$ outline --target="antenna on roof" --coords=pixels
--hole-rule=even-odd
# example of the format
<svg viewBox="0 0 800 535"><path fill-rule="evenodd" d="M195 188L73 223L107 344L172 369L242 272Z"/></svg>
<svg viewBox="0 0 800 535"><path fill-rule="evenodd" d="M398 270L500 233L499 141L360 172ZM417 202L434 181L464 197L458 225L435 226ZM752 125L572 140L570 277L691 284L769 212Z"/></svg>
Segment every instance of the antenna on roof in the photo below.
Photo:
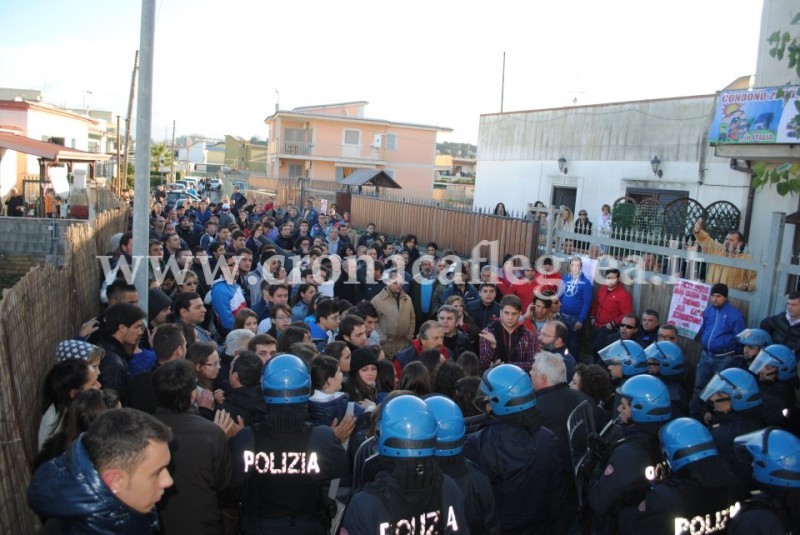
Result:
<svg viewBox="0 0 800 535"><path fill-rule="evenodd" d="M279 100L280 96L279 91L277 88L275 89L276 97L275 112L277 113L279 110L280 109L279 104Z"/></svg>

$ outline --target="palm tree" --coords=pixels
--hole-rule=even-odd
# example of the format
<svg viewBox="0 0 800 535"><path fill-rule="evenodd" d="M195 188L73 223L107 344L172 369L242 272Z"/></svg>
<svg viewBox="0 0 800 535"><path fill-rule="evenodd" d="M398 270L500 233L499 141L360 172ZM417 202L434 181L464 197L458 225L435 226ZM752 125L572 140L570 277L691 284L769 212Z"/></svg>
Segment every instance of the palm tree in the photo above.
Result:
<svg viewBox="0 0 800 535"><path fill-rule="evenodd" d="M171 167L172 157L171 151L167 148L166 143L153 143L151 146L151 172L160 173L164 166Z"/></svg>

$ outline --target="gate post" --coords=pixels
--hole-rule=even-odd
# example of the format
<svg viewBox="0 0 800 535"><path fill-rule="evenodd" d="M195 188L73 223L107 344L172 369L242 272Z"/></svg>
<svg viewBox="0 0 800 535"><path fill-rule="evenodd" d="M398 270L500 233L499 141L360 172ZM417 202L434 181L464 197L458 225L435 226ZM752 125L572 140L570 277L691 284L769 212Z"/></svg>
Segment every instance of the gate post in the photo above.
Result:
<svg viewBox="0 0 800 535"><path fill-rule="evenodd" d="M781 257L781 252L784 235L785 227L786 214L782 212L773 212L770 228L777 229L777 233L774 238L769 240L766 257L765 274L765 282L768 282L769 286L762 286L761 281L757 279L757 285L765 290L760 297L759 302L759 306L763 304L763 308L759 307L762 314L760 317L764 318L772 314L778 298L778 292L783 292L779 287L781 279L777 274L780 265Z"/></svg>

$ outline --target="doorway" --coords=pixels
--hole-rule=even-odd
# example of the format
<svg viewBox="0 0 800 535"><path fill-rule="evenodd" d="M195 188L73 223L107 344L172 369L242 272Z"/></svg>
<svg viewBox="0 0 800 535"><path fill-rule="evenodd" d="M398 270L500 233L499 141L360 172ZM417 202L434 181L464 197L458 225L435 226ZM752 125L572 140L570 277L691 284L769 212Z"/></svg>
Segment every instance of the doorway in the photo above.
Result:
<svg viewBox="0 0 800 535"><path fill-rule="evenodd" d="M554 187L553 190L551 200L551 205L555 207L559 207L563 205L568 207L574 215L577 193L577 189L569 187Z"/></svg>

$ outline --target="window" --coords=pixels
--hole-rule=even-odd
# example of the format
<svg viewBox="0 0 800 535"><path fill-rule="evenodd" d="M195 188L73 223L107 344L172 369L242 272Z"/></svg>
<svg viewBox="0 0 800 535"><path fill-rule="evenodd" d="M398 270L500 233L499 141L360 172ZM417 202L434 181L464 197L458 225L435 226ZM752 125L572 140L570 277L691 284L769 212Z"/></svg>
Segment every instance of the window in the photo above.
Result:
<svg viewBox="0 0 800 535"><path fill-rule="evenodd" d="M299 164L288 164L288 172L289 178L297 178L303 175L303 165Z"/></svg>
<svg viewBox="0 0 800 535"><path fill-rule="evenodd" d="M397 134L386 134L386 138L385 149L388 150L397 150L397 144L398 138Z"/></svg>
<svg viewBox="0 0 800 535"><path fill-rule="evenodd" d="M344 144L351 145L360 145L360 131L356 130L344 130Z"/></svg>
<svg viewBox="0 0 800 535"><path fill-rule="evenodd" d="M655 199L663 206L679 198L689 198L689 191L643 188L626 188L626 196L633 198L638 202L640 202L646 199Z"/></svg>

